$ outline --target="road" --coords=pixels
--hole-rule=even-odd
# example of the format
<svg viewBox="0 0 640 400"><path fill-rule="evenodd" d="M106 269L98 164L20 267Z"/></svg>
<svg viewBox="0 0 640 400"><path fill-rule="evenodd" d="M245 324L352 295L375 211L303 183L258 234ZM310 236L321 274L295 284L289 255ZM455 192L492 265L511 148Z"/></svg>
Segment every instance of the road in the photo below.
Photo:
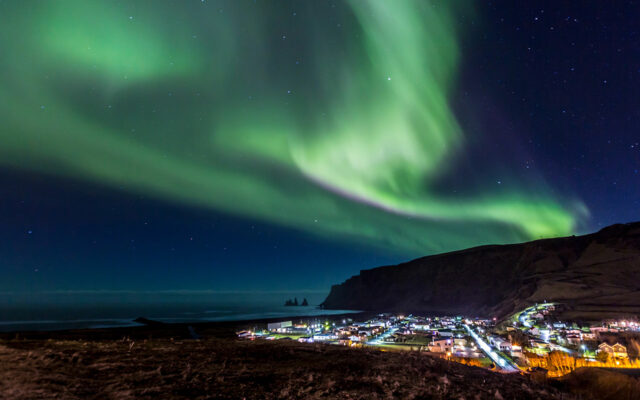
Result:
<svg viewBox="0 0 640 400"><path fill-rule="evenodd" d="M366 342L367 345L378 345L382 344L385 338L395 333L398 329L398 328L393 327L395 328L391 328L376 338Z"/></svg>
<svg viewBox="0 0 640 400"><path fill-rule="evenodd" d="M507 359L502 356L497 352L487 343L468 325L464 324L465 328L477 344L480 349L502 370L505 372L511 373L520 372L519 368L511 361Z"/></svg>
<svg viewBox="0 0 640 400"><path fill-rule="evenodd" d="M555 306L555 303L545 303L538 305L529 307L521 312L518 319L522 325L530 329L533 325L531 315L538 312L541 307L546 309L551 306ZM545 342L549 344L551 350L557 350L573 355L578 355L575 351L554 343L549 342L548 334L546 338L544 335L530 335Z"/></svg>

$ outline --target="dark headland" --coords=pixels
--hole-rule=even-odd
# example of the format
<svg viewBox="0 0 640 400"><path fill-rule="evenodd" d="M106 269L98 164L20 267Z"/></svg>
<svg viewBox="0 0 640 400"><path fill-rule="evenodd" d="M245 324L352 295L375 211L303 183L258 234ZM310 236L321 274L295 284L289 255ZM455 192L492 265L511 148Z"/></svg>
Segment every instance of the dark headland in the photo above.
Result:
<svg viewBox="0 0 640 400"><path fill-rule="evenodd" d="M609 226L593 234L540 240L520 244L483 246L454 252L424 257L397 265L364 270L340 284L334 285L322 306L331 309L350 309L383 311L475 315L500 318L531 304L547 301L559 302L568 306L564 316L573 319L596 320L605 317L623 317L640 314L640 222Z"/></svg>

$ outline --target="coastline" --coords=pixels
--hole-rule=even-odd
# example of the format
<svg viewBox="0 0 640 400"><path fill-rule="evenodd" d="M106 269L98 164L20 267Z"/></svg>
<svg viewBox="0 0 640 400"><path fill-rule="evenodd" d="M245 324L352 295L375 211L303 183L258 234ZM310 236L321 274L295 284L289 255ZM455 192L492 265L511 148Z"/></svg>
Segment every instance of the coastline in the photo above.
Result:
<svg viewBox="0 0 640 400"><path fill-rule="evenodd" d="M295 315L249 319L234 319L214 321L172 322L164 322L139 316L150 323L144 324L135 322L137 318L130 321L134 325L124 326L50 330L20 330L0 332L0 340L116 340L124 337L141 339L150 338L192 338L190 327L201 337L227 338L235 337L235 331L256 326L265 326L269 323L285 320L303 321L317 319L361 318L377 314L374 312L366 311L336 310L346 312L338 313L323 313L315 315Z"/></svg>

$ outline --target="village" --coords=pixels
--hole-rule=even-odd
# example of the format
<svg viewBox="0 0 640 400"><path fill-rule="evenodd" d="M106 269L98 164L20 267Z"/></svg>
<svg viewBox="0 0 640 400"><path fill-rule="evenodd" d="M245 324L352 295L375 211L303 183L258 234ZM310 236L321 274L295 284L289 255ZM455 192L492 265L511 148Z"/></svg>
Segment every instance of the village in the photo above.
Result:
<svg viewBox="0 0 640 400"><path fill-rule="evenodd" d="M637 320L606 320L595 324L561 321L555 317L555 310L562 305L551 303L544 303L531 306L502 321L494 319L467 318L462 316L421 316L384 313L362 321L355 321L349 317L302 320L295 323L290 320L270 323L266 326L238 332L238 337L246 339L279 340L293 340L310 343L324 343L354 347L376 347L383 351L415 351L469 365L487 368L506 373L525 372L550 377L561 376L581 367L620 368L629 369L640 368L640 325Z"/></svg>

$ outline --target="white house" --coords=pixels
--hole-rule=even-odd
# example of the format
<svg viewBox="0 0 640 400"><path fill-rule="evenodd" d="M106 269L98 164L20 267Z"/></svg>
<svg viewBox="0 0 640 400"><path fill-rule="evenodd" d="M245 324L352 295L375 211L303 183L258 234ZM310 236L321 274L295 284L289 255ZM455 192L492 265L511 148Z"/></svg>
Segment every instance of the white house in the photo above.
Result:
<svg viewBox="0 0 640 400"><path fill-rule="evenodd" d="M512 344L508 341L506 340L496 341L496 347L501 351L507 352L511 352L512 350Z"/></svg>
<svg viewBox="0 0 640 400"><path fill-rule="evenodd" d="M280 322L268 323L267 328L270 331L285 332L289 329L286 328L291 328L292 326L292 321L284 321Z"/></svg>
<svg viewBox="0 0 640 400"><path fill-rule="evenodd" d="M444 338L440 339L435 339L430 343L428 347L430 352L442 353L451 352L453 347L453 340L448 338Z"/></svg>

